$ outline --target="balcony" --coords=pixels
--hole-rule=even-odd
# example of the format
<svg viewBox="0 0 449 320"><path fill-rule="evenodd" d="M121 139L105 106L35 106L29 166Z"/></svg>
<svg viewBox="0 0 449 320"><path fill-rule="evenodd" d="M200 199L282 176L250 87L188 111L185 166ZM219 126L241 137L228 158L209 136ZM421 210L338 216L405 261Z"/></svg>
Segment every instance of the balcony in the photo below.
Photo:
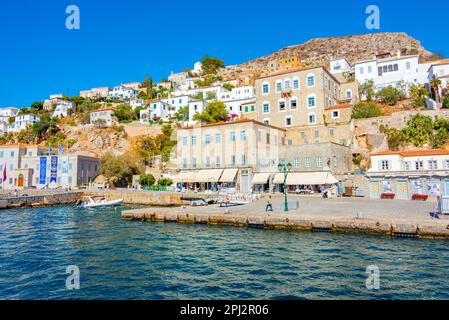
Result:
<svg viewBox="0 0 449 320"><path fill-rule="evenodd" d="M291 98L292 96L292 90L290 89L285 89L281 91L281 97L284 98Z"/></svg>

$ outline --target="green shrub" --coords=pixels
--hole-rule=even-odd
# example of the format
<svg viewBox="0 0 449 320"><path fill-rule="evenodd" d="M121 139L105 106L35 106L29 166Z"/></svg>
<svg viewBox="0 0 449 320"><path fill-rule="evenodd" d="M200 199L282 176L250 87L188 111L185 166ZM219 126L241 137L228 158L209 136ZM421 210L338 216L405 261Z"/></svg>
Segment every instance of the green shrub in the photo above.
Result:
<svg viewBox="0 0 449 320"><path fill-rule="evenodd" d="M392 106L398 104L396 103L402 100L405 99L405 95L403 91L403 90L396 88L392 86L388 86L380 90L376 93L376 99L380 102L385 103Z"/></svg>
<svg viewBox="0 0 449 320"><path fill-rule="evenodd" d="M151 174L143 174L145 175L141 175L138 182L143 187L153 186L154 185L156 181L154 176Z"/></svg>
<svg viewBox="0 0 449 320"><path fill-rule="evenodd" d="M367 118L378 117L383 115L382 111L379 108L374 102L361 102L359 103L358 103L354 106L353 111L352 118L355 119L360 119Z"/></svg>
<svg viewBox="0 0 449 320"><path fill-rule="evenodd" d="M173 183L174 182L170 179L166 178L162 178L158 181L158 185L163 186L171 186Z"/></svg>

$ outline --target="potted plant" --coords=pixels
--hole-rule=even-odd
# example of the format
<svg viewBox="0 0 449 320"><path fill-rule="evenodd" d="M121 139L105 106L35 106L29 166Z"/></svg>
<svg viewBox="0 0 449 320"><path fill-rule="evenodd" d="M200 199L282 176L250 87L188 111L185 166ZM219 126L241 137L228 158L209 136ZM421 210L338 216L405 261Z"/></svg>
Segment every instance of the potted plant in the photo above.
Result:
<svg viewBox="0 0 449 320"><path fill-rule="evenodd" d="M428 195L420 194L413 194L412 196L412 200L423 201L429 200L428 199L429 196Z"/></svg>
<svg viewBox="0 0 449 320"><path fill-rule="evenodd" d="M382 193L381 196L382 199L393 199L395 198L395 194L393 193Z"/></svg>

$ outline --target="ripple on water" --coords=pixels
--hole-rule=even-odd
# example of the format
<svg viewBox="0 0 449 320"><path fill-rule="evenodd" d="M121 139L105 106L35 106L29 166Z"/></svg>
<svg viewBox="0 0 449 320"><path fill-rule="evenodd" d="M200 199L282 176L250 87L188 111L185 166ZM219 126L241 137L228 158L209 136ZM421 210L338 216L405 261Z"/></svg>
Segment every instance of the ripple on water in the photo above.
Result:
<svg viewBox="0 0 449 320"><path fill-rule="evenodd" d="M323 233L303 233L196 225L158 224L121 221L119 212L104 210L79 210L68 207L4 211L0 217L0 299L288 299L394 299L449 299L449 254L446 241L430 241L369 236L339 235ZM81 274L81 291L68 291L65 287L66 276L65 271L68 265L79 265ZM365 288L366 268L370 265L377 265L380 269L381 289L373 292Z"/></svg>

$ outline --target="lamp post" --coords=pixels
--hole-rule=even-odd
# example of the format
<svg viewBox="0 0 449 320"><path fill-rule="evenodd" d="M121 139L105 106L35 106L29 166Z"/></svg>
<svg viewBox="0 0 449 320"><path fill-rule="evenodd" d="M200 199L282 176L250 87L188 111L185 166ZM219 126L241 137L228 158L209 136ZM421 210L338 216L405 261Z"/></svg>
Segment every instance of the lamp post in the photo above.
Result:
<svg viewBox="0 0 449 320"><path fill-rule="evenodd" d="M290 162L286 163L288 164L283 163L279 163L278 166L279 172L283 173L284 175L284 194L285 198L284 203L284 211L287 212L288 212L288 208L287 189L287 179L288 175L291 170L292 166Z"/></svg>

